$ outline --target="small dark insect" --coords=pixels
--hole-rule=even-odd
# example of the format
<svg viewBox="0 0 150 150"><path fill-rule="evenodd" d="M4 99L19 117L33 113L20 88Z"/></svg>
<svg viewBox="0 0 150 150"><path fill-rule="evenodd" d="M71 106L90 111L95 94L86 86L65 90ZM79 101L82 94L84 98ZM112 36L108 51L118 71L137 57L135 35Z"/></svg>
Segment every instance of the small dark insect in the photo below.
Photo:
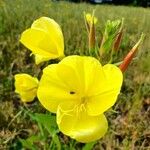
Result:
<svg viewBox="0 0 150 150"><path fill-rule="evenodd" d="M70 94L75 94L75 92L74 91L70 91Z"/></svg>

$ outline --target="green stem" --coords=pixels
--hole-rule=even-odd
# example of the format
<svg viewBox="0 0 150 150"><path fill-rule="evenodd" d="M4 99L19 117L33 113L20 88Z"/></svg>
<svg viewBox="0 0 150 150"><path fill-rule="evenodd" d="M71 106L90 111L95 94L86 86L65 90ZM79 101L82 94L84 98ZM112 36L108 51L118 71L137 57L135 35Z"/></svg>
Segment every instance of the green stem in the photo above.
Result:
<svg viewBox="0 0 150 150"><path fill-rule="evenodd" d="M113 50L111 51L110 60L108 62L110 65L113 61L114 51Z"/></svg>
<svg viewBox="0 0 150 150"><path fill-rule="evenodd" d="M121 62L119 62L112 64L118 66L123 63L123 61L119 61ZM136 58L133 58L133 61L138 59L138 57L134 57Z"/></svg>
<svg viewBox="0 0 150 150"><path fill-rule="evenodd" d="M20 116L23 111L24 110L20 110L14 117L10 122L8 125L8 129L9 127L18 116Z"/></svg>

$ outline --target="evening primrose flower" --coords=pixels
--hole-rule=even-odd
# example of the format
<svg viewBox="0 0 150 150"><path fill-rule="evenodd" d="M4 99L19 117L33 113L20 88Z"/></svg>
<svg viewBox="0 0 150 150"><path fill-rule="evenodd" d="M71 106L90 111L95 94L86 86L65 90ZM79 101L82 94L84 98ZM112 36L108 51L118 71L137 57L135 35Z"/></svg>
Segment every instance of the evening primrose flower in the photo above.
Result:
<svg viewBox="0 0 150 150"><path fill-rule="evenodd" d="M19 94L21 98L22 101L25 102L29 102L33 101L33 100L37 94L38 83L38 79L27 74L23 74L24 73L20 74L16 74L15 77L15 92Z"/></svg>
<svg viewBox="0 0 150 150"><path fill-rule="evenodd" d="M42 17L34 21L31 27L23 32L20 39L21 43L25 45L27 48L31 50L34 55L35 53L35 58L36 64L38 64L44 61L48 61L48 60L57 58L65 56L64 55L64 40L62 32L60 27L53 19L46 17Z"/></svg>
<svg viewBox="0 0 150 150"><path fill-rule="evenodd" d="M111 107L115 103L121 87L123 78L122 73L119 68L114 65L109 64L102 66L98 60L92 57L83 56L79 56L73 55L65 58L57 64L50 65L43 70L43 74L40 81L39 86L37 93L38 98L41 103L45 108L51 112L56 113L57 121L58 126L61 132L79 141L84 143L93 141L98 139L102 137L106 133L108 126L107 119L103 113Z"/></svg>

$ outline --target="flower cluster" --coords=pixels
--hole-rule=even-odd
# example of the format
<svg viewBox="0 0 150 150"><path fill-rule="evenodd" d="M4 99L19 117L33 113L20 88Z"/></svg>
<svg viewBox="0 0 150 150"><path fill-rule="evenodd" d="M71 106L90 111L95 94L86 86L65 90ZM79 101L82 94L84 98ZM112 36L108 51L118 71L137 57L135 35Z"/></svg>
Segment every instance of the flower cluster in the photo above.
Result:
<svg viewBox="0 0 150 150"><path fill-rule="evenodd" d="M123 79L122 71L116 66L112 64L107 64L102 66L99 60L91 56L80 56L74 55L63 58L58 64L51 64L44 68L40 81L36 80L38 79L27 74L19 74L15 75L15 84L16 92L19 93L21 98L23 102L29 102L33 100L35 96L37 96L41 104L49 111L56 114L57 123L60 131L74 139L81 142L90 142L96 140L100 138L106 133L108 126L107 120L104 114L105 110L106 111L116 103L117 97L120 92L121 87ZM23 32L20 40L35 56L35 60L36 64L52 59L64 57L64 41L62 32L60 27L54 20L47 17L42 17L33 22L31 27ZM88 15L86 16L86 20L89 27L89 31L93 30L91 25L96 23L97 19L92 16ZM124 68L125 64L121 67ZM90 36L94 32L91 32Z"/></svg>

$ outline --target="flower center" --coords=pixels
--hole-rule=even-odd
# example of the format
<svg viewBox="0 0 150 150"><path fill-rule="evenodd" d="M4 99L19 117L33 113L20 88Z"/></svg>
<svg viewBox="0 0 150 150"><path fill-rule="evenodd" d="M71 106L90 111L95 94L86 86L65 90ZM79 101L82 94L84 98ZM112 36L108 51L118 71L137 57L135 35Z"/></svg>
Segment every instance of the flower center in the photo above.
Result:
<svg viewBox="0 0 150 150"><path fill-rule="evenodd" d="M75 92L74 91L70 91L70 94L75 94Z"/></svg>
<svg viewBox="0 0 150 150"><path fill-rule="evenodd" d="M86 106L87 98L85 97L81 97L80 101L78 103L75 108L76 112L76 113L78 116L79 118L80 114L80 113L85 112L86 112Z"/></svg>
<svg viewBox="0 0 150 150"><path fill-rule="evenodd" d="M81 103L81 105L84 104L82 105L86 104L86 99L88 98L84 97L81 97L80 105Z"/></svg>

